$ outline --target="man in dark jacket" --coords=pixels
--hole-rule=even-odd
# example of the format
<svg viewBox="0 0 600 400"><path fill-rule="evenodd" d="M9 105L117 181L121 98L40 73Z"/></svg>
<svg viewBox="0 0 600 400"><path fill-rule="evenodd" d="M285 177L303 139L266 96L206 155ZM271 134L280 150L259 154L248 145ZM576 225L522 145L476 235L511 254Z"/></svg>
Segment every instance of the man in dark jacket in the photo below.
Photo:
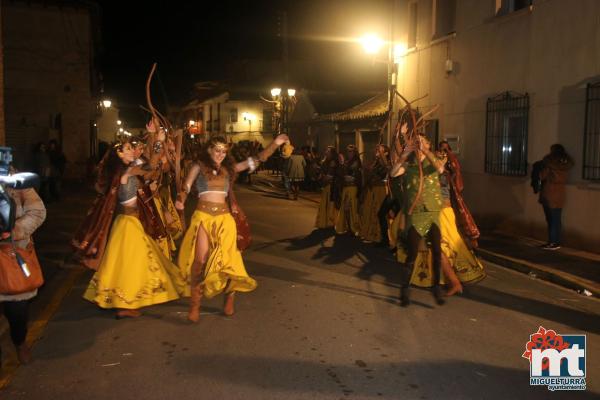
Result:
<svg viewBox="0 0 600 400"><path fill-rule="evenodd" d="M562 209L566 200L566 184L569 170L573 167L574 163L572 159L566 152L563 146L559 144L553 144L550 149L550 154L544 157L543 162L543 167L539 174L542 184L540 195L540 201L543 207L548 227L548 244L542 247L547 250L556 250L560 248L561 220Z"/></svg>

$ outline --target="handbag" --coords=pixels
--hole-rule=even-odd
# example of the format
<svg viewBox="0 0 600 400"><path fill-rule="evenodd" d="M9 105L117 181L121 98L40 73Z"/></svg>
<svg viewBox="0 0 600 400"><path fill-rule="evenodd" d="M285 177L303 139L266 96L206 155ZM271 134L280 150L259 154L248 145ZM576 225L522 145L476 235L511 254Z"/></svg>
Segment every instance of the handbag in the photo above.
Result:
<svg viewBox="0 0 600 400"><path fill-rule="evenodd" d="M29 242L26 248L16 247L11 237L11 243L0 243L0 294L15 295L32 291L42 286L44 282L42 271L32 241Z"/></svg>

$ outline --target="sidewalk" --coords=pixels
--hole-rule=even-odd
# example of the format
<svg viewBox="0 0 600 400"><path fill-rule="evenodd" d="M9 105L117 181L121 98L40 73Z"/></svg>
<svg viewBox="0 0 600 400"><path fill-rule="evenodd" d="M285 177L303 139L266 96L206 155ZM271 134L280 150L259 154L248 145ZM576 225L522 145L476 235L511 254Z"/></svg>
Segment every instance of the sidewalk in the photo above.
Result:
<svg viewBox="0 0 600 400"><path fill-rule="evenodd" d="M556 251L550 251L541 249L542 242L529 238L514 237L492 232L484 232L479 240L479 248L475 251L481 258L495 264L527 274L532 278L545 280L590 296L600 297L600 255L568 248L562 248ZM259 184L270 187L276 191L284 191L280 175L272 175L265 171L252 176L253 184ZM300 198L318 203L320 199L319 193L307 192L301 192Z"/></svg>
<svg viewBox="0 0 600 400"><path fill-rule="evenodd" d="M541 249L543 242L528 238L511 237L500 233L484 233L479 241L480 247L477 252L480 257L488 261L528 274L533 278L543 279L577 291L581 293L587 291L596 297L600 297L600 255L568 248L564 248L554 251L550 251Z"/></svg>

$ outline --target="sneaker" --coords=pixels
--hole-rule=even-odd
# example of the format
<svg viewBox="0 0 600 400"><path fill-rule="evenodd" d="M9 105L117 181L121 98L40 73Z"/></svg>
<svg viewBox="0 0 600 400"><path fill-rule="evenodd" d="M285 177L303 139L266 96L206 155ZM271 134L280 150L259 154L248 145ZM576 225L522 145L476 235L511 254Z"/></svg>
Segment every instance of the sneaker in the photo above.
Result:
<svg viewBox="0 0 600 400"><path fill-rule="evenodd" d="M550 250L552 251L560 249L561 247L559 244L555 243L550 243L542 247L545 250Z"/></svg>

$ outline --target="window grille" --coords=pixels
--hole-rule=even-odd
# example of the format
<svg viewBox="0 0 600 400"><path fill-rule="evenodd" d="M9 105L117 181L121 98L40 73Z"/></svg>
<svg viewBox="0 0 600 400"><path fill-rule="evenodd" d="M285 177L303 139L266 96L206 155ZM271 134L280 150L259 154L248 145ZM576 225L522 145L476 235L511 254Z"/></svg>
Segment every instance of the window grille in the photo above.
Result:
<svg viewBox="0 0 600 400"><path fill-rule="evenodd" d="M590 180L600 180L600 81L595 83L588 83L586 93L586 106L583 151L583 179Z"/></svg>
<svg viewBox="0 0 600 400"><path fill-rule="evenodd" d="M485 159L485 172L493 174L511 176L525 176L527 172L527 151L528 129L529 99L528 94L520 94L512 92L505 92L493 98L488 98L486 109L486 136Z"/></svg>

